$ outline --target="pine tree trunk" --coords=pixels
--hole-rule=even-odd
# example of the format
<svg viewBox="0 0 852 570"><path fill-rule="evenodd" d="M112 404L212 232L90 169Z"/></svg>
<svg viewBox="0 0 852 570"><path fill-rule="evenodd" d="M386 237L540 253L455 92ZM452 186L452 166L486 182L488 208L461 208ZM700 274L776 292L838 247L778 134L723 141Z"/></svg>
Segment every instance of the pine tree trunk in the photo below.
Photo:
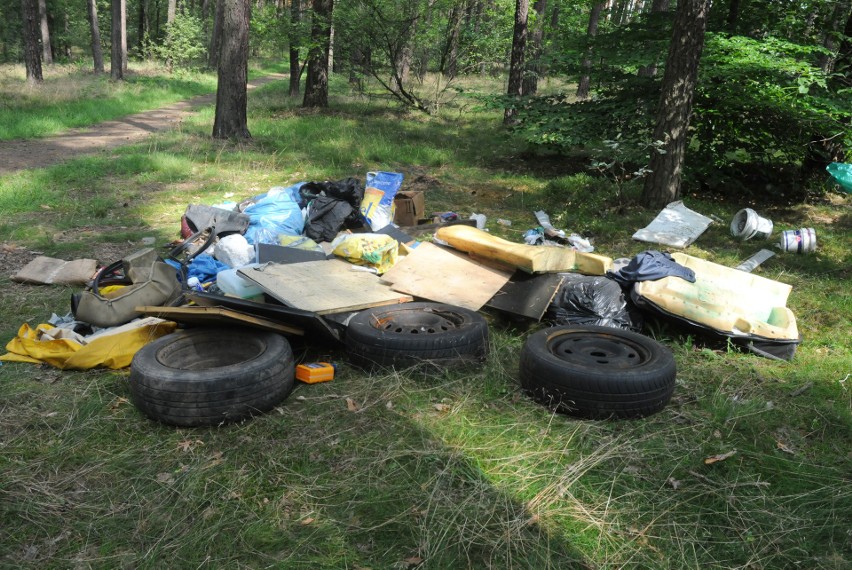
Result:
<svg viewBox="0 0 852 570"><path fill-rule="evenodd" d="M294 31L301 20L302 16L302 4L301 0L292 0L290 13L291 31L289 41L289 93L290 97L298 97L300 93L300 81L301 73L299 53L299 44L296 40Z"/></svg>
<svg viewBox="0 0 852 570"><path fill-rule="evenodd" d="M167 18L166 22L167 26L174 22L176 14L176 0L168 0L167 5Z"/></svg>
<svg viewBox="0 0 852 570"><path fill-rule="evenodd" d="M576 96L578 99L583 100L588 98L590 91L590 77L589 72L591 68L593 50L591 44L586 50L582 65L584 72L579 81ZM596 35L601 15L606 3L607 2L601 2L594 5L590 13L587 31L587 37L590 44L593 39Z"/></svg>
<svg viewBox="0 0 852 570"><path fill-rule="evenodd" d="M38 0L38 4L40 20L40 34L42 45L42 63L49 65L53 63L52 51L51 47L46 0Z"/></svg>
<svg viewBox="0 0 852 570"><path fill-rule="evenodd" d="M542 71L543 67L540 61L542 53L542 45L544 33L544 18L546 7L546 0L534 0L533 9L536 14L535 25L531 34L528 49L529 56L527 59L527 71L523 78L523 84L522 91L524 95L535 95L537 92L538 78L542 76Z"/></svg>
<svg viewBox="0 0 852 570"><path fill-rule="evenodd" d="M225 0L216 0L214 16L213 30L211 36L211 42L208 57L208 65L209 69L218 69L223 33L222 31L223 27Z"/></svg>
<svg viewBox="0 0 852 570"><path fill-rule="evenodd" d="M518 97L522 96L524 61L524 54L526 47L529 0L516 0L516 4L511 55L507 93L508 97ZM504 110L504 124L511 124L515 122L517 111L512 105Z"/></svg>
<svg viewBox="0 0 852 570"><path fill-rule="evenodd" d="M311 32L312 46L308 58L308 66L303 103L303 107L328 107L328 53L330 45L330 35L333 6L333 0L312 0L313 16Z"/></svg>
<svg viewBox="0 0 852 570"><path fill-rule="evenodd" d="M251 138L247 125L247 88L249 33L251 0L223 0L222 39L218 70L218 82L213 132L213 138L234 139L247 139Z"/></svg>
<svg viewBox="0 0 852 570"><path fill-rule="evenodd" d="M148 26L148 11L147 0L139 0L138 13L137 44L138 54L144 54L144 44L149 31Z"/></svg>
<svg viewBox="0 0 852 570"><path fill-rule="evenodd" d="M88 12L91 34L91 46L92 52L94 73L99 74L104 72L104 66L97 12L96 0L87 0L88 8Z"/></svg>
<svg viewBox="0 0 852 570"><path fill-rule="evenodd" d="M653 141L663 141L664 154L652 151L649 168L651 172L645 181L642 197L643 206L654 208L662 207L679 197L682 167L686 148L689 141L688 129L701 54L703 49L710 0L680 0L676 9L673 33L663 78L661 96L657 111L657 119L653 137Z"/></svg>
<svg viewBox="0 0 852 570"><path fill-rule="evenodd" d="M39 83L43 81L42 69L40 53L38 42L39 40L38 5L36 0L22 0L22 17L23 31L24 57L27 81L31 84Z"/></svg>
<svg viewBox="0 0 852 570"><path fill-rule="evenodd" d="M111 38L111 78L114 80L123 80L127 67L126 26L126 13L125 0L111 0L112 29Z"/></svg>

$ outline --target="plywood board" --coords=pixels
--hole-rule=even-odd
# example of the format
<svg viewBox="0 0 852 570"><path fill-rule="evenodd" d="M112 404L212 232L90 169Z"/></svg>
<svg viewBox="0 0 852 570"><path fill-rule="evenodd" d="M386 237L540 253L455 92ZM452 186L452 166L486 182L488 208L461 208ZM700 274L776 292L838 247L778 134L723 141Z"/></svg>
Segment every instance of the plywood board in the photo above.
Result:
<svg viewBox="0 0 852 570"><path fill-rule="evenodd" d="M140 313L187 324L210 325L232 325L236 324L278 332L284 334L304 336L304 329L287 325L256 316L221 307L186 306L176 307L140 306L135 309Z"/></svg>
<svg viewBox="0 0 852 570"><path fill-rule="evenodd" d="M202 306L227 308L305 330L307 335L314 341L319 339L336 343L342 342L345 331L344 327L333 321L311 312L284 306L275 302L257 302L230 296L219 295L205 292L192 292L185 293L186 299Z"/></svg>
<svg viewBox="0 0 852 570"><path fill-rule="evenodd" d="M394 290L437 302L450 304L474 310L478 310L490 300L509 280L511 273L487 267L472 260L468 256L424 242L403 258L389 271L382 276L383 280L389 282Z"/></svg>
<svg viewBox="0 0 852 570"><path fill-rule="evenodd" d="M558 274L547 273L549 274L530 275L518 270L511 279L486 305L499 310L539 321L549 306L563 281L563 277Z"/></svg>
<svg viewBox="0 0 852 570"><path fill-rule="evenodd" d="M93 278L97 268L97 262L93 259L81 259L69 261L42 256L34 259L12 277L13 281L25 283L45 284L83 285Z"/></svg>
<svg viewBox="0 0 852 570"><path fill-rule="evenodd" d="M412 297L394 291L374 274L352 270L353 264L340 260L334 259L285 265L270 263L262 267L239 269L238 274L258 284L267 294L289 306L319 314L326 314L363 309L371 307L412 301Z"/></svg>

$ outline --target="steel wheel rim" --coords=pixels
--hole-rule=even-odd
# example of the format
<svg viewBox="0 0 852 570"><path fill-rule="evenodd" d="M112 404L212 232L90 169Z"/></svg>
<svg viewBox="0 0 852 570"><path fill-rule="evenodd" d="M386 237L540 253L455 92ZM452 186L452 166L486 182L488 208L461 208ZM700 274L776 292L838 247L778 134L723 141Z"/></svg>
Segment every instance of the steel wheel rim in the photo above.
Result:
<svg viewBox="0 0 852 570"><path fill-rule="evenodd" d="M651 352L641 344L631 339L613 335L594 334L587 331L578 331L553 335L547 341L548 352L556 358L567 363L585 367L621 369L633 368L643 365L651 358Z"/></svg>
<svg viewBox="0 0 852 570"><path fill-rule="evenodd" d="M387 313L381 316L374 315L371 321L373 327L384 332L398 334L442 334L458 329L463 321L463 317L455 313L444 311L418 310L410 310L402 309Z"/></svg>

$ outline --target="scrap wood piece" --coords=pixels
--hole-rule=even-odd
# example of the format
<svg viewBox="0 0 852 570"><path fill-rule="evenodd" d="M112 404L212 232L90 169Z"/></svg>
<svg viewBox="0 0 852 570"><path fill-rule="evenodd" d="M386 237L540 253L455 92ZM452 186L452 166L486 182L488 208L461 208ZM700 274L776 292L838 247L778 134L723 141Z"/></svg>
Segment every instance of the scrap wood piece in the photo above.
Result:
<svg viewBox="0 0 852 570"><path fill-rule="evenodd" d="M487 306L506 312L540 321L556 295L564 279L562 275L554 273L531 275L520 271L515 273L507 283L488 301Z"/></svg>
<svg viewBox="0 0 852 570"><path fill-rule="evenodd" d="M437 302L450 304L476 311L488 302L509 280L511 273L488 267L473 260L468 257L428 242L424 242L395 264L391 269L382 276L382 280L389 283L394 290Z"/></svg>
<svg viewBox="0 0 852 570"><path fill-rule="evenodd" d="M299 336L304 336L304 329L291 326L253 315L222 307L188 306L178 307L138 306L135 310L140 313L187 324L210 325L218 325L237 324L290 335Z"/></svg>
<svg viewBox="0 0 852 570"><path fill-rule="evenodd" d="M238 270L238 274L256 283L268 294L286 305L307 311L311 311L321 315L363 309L377 306L409 302L413 300L409 295L404 295L392 290L387 284L381 283L375 274L351 270L353 265L345 261L334 259L286 265L271 263L261 267L249 267Z"/></svg>
<svg viewBox="0 0 852 570"><path fill-rule="evenodd" d="M536 246L514 243L473 227L458 225L437 229L436 238L446 242L456 249L478 256L505 263L529 273L577 272L590 275L603 275L612 267L612 258L590 253L583 253L569 248L546 246Z"/></svg>
<svg viewBox="0 0 852 570"><path fill-rule="evenodd" d="M632 238L639 241L661 244L679 248L685 248L696 240L706 229L712 223L711 219L688 208L680 201L670 203L661 211L649 225L633 234Z"/></svg>
<svg viewBox="0 0 852 570"><path fill-rule="evenodd" d="M302 329L309 333L312 339L332 341L334 343L342 343L345 327L334 321L312 312L297 309L271 302L257 302L230 296L224 296L211 293L195 291L184 293L187 300L202 306L229 308L247 314L258 316L276 322Z"/></svg>
<svg viewBox="0 0 852 570"><path fill-rule="evenodd" d="M42 256L38 256L10 278L14 281L22 283L44 284L83 285L90 281L97 270L97 261L93 259L80 259L69 261Z"/></svg>

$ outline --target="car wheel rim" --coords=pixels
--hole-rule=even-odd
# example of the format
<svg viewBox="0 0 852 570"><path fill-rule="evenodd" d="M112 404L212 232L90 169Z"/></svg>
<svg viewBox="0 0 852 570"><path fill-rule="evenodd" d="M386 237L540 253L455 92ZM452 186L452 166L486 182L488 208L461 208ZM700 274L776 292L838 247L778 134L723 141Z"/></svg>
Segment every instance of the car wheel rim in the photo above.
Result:
<svg viewBox="0 0 852 570"><path fill-rule="evenodd" d="M555 335L548 339L548 350L554 357L571 364L586 367L607 367L621 369L638 367L642 365L650 359L651 355L649 351L639 343L621 337L600 335L591 335L587 332L579 332Z"/></svg>
<svg viewBox="0 0 852 570"><path fill-rule="evenodd" d="M374 315L371 323L373 327L384 332L400 334L442 334L459 328L463 321L461 316L452 312L440 311L406 310L398 310L381 315Z"/></svg>

